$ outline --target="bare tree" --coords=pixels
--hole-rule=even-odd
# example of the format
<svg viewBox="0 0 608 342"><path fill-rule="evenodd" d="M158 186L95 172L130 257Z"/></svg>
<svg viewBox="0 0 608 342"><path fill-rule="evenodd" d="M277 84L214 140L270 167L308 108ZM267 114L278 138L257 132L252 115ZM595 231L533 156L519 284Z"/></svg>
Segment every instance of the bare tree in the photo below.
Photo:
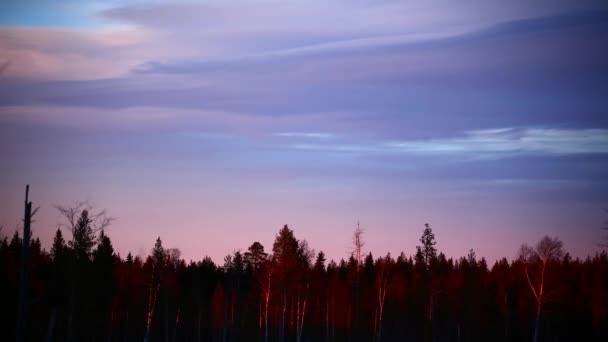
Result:
<svg viewBox="0 0 608 342"><path fill-rule="evenodd" d="M24 336L26 331L27 312L29 297L28 299L29 273L29 254L31 234L31 225L33 217L39 208L32 211L32 203L29 199L29 186L27 184L25 194L24 216L23 223L23 242L21 264L18 298L17 328L16 331L16 341L21 341L26 340Z"/></svg>
<svg viewBox="0 0 608 342"><path fill-rule="evenodd" d="M357 226L353 234L354 254L356 265L355 264L356 270L354 280L354 315L352 324L355 328L353 335L357 337L359 336L358 331L360 324L360 283L360 271L362 263L363 248L364 244L362 237L364 233L364 229L362 229L358 220Z"/></svg>
<svg viewBox="0 0 608 342"><path fill-rule="evenodd" d="M64 222L58 224L59 228L64 228L69 230L73 234L74 230L83 211L87 210L89 219L91 220L91 225L95 233L108 227L115 219L107 215L107 210L103 209L98 211L87 201L74 202L71 206L54 205L55 207L63 218Z"/></svg>
<svg viewBox="0 0 608 342"><path fill-rule="evenodd" d="M554 299L554 293L547 291L546 276L547 265L552 261L557 260L563 256L563 243L557 238L551 238L545 235L537 244L534 249L526 244L522 245L519 252L519 259L523 264L526 277L529 286L534 296L537 305L535 323L534 342L538 342L539 336L539 324L543 305Z"/></svg>
<svg viewBox="0 0 608 342"><path fill-rule="evenodd" d="M361 264L362 264L362 257L363 253L362 249L364 245L362 238L364 231L365 230L361 228L359 221L357 223L357 227L353 233L354 255L357 263L356 268L357 266L357 272L359 272Z"/></svg>

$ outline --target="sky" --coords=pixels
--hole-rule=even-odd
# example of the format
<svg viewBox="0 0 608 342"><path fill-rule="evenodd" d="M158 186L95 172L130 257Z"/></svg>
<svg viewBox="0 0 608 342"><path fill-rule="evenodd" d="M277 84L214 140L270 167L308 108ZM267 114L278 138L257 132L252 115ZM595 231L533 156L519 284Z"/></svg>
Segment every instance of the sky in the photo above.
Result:
<svg viewBox="0 0 608 342"><path fill-rule="evenodd" d="M438 249L450 257L464 256L471 249L491 262L501 257L514 258L521 243L534 243L545 235L560 237L569 253L581 257L597 252L608 205L608 5L607 1L470 1L340 0L278 1L274 0L177 2L173 1L5 0L0 3L0 225L4 226L0 234L10 237L22 218L24 187L28 183L34 206L40 206L32 229L48 249L61 218L54 206L86 201L116 219L107 231L118 253L146 256L159 235L166 247L178 247L186 260L200 260L207 254L220 264L225 255L259 241L270 251L276 233L286 223L313 248L334 259L347 258L352 251L352 235L358 221L364 229L365 252L413 255L426 222L436 234Z"/></svg>

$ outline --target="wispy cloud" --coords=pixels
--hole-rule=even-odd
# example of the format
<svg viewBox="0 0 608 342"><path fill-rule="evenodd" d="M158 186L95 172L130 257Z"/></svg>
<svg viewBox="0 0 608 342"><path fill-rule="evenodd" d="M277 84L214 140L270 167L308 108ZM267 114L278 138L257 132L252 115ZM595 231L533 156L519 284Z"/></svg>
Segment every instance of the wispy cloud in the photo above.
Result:
<svg viewBox="0 0 608 342"><path fill-rule="evenodd" d="M385 141L365 143L319 144L293 144L289 146L296 149L341 152L366 153L398 153L422 155L467 155L483 157L503 157L517 155L564 155L608 153L608 129L566 129L544 128L499 128L495 129L474 130L465 132L462 136L456 137L419 140Z"/></svg>
<svg viewBox="0 0 608 342"><path fill-rule="evenodd" d="M278 132L280 133L276 133L272 134L275 136L284 137L307 138L324 139L331 138L335 137L335 135L330 133L320 132Z"/></svg>

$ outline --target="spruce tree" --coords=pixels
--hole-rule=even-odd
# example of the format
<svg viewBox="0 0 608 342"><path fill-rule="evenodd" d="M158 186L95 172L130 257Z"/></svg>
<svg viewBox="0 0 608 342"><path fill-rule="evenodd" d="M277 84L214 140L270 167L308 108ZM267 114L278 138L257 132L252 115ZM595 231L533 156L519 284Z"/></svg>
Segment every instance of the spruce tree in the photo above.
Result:
<svg viewBox="0 0 608 342"><path fill-rule="evenodd" d="M325 255L323 251L320 251L317 255L314 266L313 268L315 272L321 272L321 273L325 271L325 264L326 260Z"/></svg>
<svg viewBox="0 0 608 342"><path fill-rule="evenodd" d="M95 235L92 226L92 221L88 215L88 211L84 209L73 230L73 239L69 243L73 250L75 258L78 262L90 260L92 249L95 245Z"/></svg>
<svg viewBox="0 0 608 342"><path fill-rule="evenodd" d="M57 262L63 258L66 254L67 250L67 246L63 237L63 235L60 229L57 229L50 252L54 262Z"/></svg>
<svg viewBox="0 0 608 342"><path fill-rule="evenodd" d="M418 250L421 252L424 263L427 267L430 267L431 263L437 256L437 251L435 247L434 247L436 243L434 234L431 229L429 224L427 223L423 232L423 234L420 239L422 245L417 247L417 252Z"/></svg>

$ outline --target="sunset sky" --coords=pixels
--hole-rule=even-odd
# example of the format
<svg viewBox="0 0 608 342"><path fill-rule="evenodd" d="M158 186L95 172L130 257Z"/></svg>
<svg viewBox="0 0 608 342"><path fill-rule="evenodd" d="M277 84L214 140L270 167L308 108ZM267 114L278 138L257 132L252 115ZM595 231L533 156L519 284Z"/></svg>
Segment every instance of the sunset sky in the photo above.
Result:
<svg viewBox="0 0 608 342"><path fill-rule="evenodd" d="M401 1L397 0L219 1L63 1L5 0L0 3L0 222L3 236L12 235L22 216L25 184L30 184L33 204L41 207L32 228L47 250L60 218L53 206L87 200L117 219L107 232L120 255L147 255L159 235L167 247L178 247L187 261L209 255L218 263L227 254L259 241L270 251L276 232L286 223L313 248L335 259L347 258L351 250L351 235L359 220L365 231L365 250L379 256L387 252L413 254L426 222L436 232L437 247L449 257L460 257L472 248L491 262L503 256L513 259L521 242L533 243L545 234L562 238L566 250L579 257L595 253L608 206L608 1Z"/></svg>

